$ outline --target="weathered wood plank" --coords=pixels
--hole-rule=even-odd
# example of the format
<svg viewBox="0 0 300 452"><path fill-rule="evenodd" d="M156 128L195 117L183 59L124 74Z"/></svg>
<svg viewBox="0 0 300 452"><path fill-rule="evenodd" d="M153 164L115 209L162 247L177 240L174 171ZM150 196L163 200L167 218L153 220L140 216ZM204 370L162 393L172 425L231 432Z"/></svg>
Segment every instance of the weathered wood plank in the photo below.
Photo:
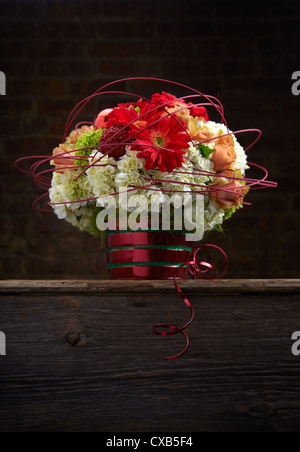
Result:
<svg viewBox="0 0 300 452"><path fill-rule="evenodd" d="M14 294L31 293L35 294L48 293L111 293L149 293L149 291L159 294L169 292L174 286L172 281L115 281L105 280L101 281L97 280L81 281L60 281L56 280L50 281L26 281L11 280L7 281L0 281L0 294L10 293ZM189 280L180 281L180 285L185 291L197 293L237 292L252 292L256 293L269 292L300 292L300 279L273 279L269 280L263 279L253 279L251 280L215 280L211 281Z"/></svg>
<svg viewBox="0 0 300 452"><path fill-rule="evenodd" d="M189 331L191 346L187 354L178 361L164 361L160 358L180 351L184 345L182 337L161 338L152 334L152 326L160 321L181 325L188 319L188 311L174 290L172 282L69 282L0 282L0 331L5 332L7 339L7 356L0 357L0 431L76 431L125 432L246 431L300 431L300 358L291 355L292 333L300 330L300 282L295 281L219 281L215 287L206 283L190 281L184 282L196 311L196 317Z"/></svg>

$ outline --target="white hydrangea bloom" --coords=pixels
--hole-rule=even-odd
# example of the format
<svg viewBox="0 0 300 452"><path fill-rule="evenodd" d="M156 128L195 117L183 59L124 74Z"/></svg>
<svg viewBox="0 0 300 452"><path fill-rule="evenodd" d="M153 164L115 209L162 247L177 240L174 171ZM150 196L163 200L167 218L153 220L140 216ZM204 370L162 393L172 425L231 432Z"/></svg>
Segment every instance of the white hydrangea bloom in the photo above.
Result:
<svg viewBox="0 0 300 452"><path fill-rule="evenodd" d="M99 199L108 195L115 193L115 179L117 171L115 158L107 156L103 157L103 154L95 150L92 153L91 166L87 169L86 173L88 182L92 188L93 196Z"/></svg>
<svg viewBox="0 0 300 452"><path fill-rule="evenodd" d="M222 224L224 220L225 212L222 208L218 210L216 206L213 201L209 200L205 209L204 222L205 220L205 231L210 231L214 229L217 226Z"/></svg>
<svg viewBox="0 0 300 452"><path fill-rule="evenodd" d="M53 173L52 184L49 193L51 203L55 213L59 219L63 219L82 230L95 234L95 228L92 217L95 215L95 211L96 201L86 201L94 196L93 193L92 188L86 176L82 176L76 182L76 178L81 172L68 170L63 173L57 172Z"/></svg>

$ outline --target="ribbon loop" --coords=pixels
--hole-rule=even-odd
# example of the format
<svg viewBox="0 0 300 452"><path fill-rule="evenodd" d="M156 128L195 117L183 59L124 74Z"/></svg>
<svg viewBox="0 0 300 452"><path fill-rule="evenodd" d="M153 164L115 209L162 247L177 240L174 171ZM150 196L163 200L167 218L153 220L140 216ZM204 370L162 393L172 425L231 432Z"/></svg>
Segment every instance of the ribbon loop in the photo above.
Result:
<svg viewBox="0 0 300 452"><path fill-rule="evenodd" d="M194 248L188 258L188 261L177 268L174 274L174 285L177 291L190 311L191 315L190 320L182 327L177 327L173 325L163 323L154 325L153 330L154 333L160 336L168 336L178 334L182 334L186 340L186 346L183 351L173 356L165 357L162 359L167 360L174 360L184 355L188 350L190 342L188 337L185 331L190 325L194 319L195 313L193 306L184 294L178 285L177 280L178 280L177 276L180 269L187 268L190 274L196 279L209 280L220 279L225 275L228 269L228 258L225 252L221 248L216 245L208 244L209 245L202 244ZM209 249L211 248L221 253L225 260L225 265L223 271L219 272L216 266L212 265L210 261L210 256ZM204 260L197 261L197 254L204 249L207 261L202 261ZM166 329L166 331L161 331L161 328Z"/></svg>

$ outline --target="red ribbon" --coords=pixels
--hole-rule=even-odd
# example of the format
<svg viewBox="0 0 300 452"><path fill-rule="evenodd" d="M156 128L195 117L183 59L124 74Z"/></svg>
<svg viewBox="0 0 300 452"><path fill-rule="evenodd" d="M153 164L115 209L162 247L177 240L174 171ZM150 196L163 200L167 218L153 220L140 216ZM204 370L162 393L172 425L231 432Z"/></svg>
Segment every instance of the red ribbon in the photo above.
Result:
<svg viewBox="0 0 300 452"><path fill-rule="evenodd" d="M191 318L183 327L179 328L173 325L161 323L162 324L156 324L153 328L154 333L161 336L168 336L176 334L180 334L184 336L186 340L186 346L183 351L173 356L165 357L162 359L167 360L174 360L184 355L188 350L190 342L185 330L189 327L193 320L195 315L194 309L190 302L179 287L177 281L177 275L180 269L187 268L192 276L198 279L209 280L220 279L225 275L228 269L228 258L225 252L220 247L211 244L205 245L204 244L194 248L188 258L188 261L177 269L174 275L174 284L177 291L183 300L185 304L189 309L191 313ZM225 259L225 265L224 269L220 274L217 269L217 268L210 263L210 257L209 248L215 249L221 253ZM197 261L197 255L201 250L205 250L207 261ZM167 331L162 331L161 329L165 329Z"/></svg>

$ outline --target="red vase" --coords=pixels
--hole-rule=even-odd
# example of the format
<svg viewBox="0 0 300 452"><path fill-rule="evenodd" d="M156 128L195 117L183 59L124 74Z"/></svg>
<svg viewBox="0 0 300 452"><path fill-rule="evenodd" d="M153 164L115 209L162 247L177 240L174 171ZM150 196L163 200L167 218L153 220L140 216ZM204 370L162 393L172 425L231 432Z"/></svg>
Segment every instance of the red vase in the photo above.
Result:
<svg viewBox="0 0 300 452"><path fill-rule="evenodd" d="M192 243L186 241L184 233L161 231L109 231L107 234L107 251L109 275L111 279L129 279L156 280L173 279L176 272L179 279L188 279L189 273L186 268L178 269L182 264L187 262L192 249Z"/></svg>

